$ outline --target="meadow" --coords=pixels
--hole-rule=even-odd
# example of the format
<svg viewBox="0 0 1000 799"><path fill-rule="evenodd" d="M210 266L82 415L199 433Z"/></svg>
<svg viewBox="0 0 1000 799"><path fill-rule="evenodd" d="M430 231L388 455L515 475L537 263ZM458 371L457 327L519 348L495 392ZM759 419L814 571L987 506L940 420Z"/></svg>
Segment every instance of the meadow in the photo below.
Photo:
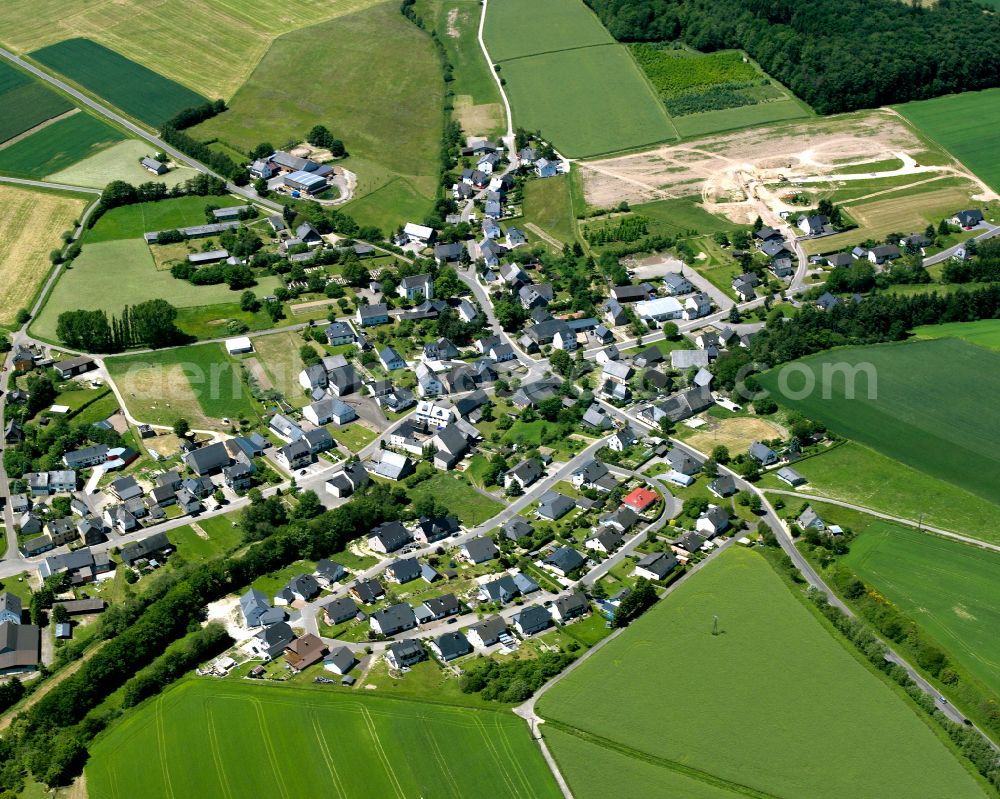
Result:
<svg viewBox="0 0 1000 799"><path fill-rule="evenodd" d="M156 202L140 203L114 208L102 215L91 229L86 232L84 240L86 244L124 239L142 239L144 233L202 224L206 223L205 207L210 204L219 207L226 207L245 204L244 200L239 200L232 196L204 196L192 195L166 199Z"/></svg>
<svg viewBox="0 0 1000 799"><path fill-rule="evenodd" d="M453 117L458 121L466 135L500 136L505 130L505 114L496 82L479 45L477 36L481 8L477 0L418 0L415 10L428 24L432 24L452 66L452 79L447 88L452 94Z"/></svg>
<svg viewBox="0 0 1000 799"><path fill-rule="evenodd" d="M18 69L3 61L0 65L0 104L4 109L4 113L0 119L0 144L27 131L45 121L71 110L74 106L63 96L29 74Z"/></svg>
<svg viewBox="0 0 1000 799"><path fill-rule="evenodd" d="M950 483L994 503L1000 503L1000 486L994 478L1000 463L1000 429L982 422L988 399L1000 391L1000 355L953 338L879 346L843 348L815 355L761 375L760 382L780 403L824 424L834 432L862 443L913 468ZM849 398L844 370L858 369L853 398ZM803 385L814 379L814 388L803 397ZM780 375L786 374L788 392L780 390Z"/></svg>
<svg viewBox="0 0 1000 799"><path fill-rule="evenodd" d="M204 104L207 98L98 43L85 38L71 38L30 53L34 60L61 74L124 111L128 115L156 128L181 111Z"/></svg>
<svg viewBox="0 0 1000 799"><path fill-rule="evenodd" d="M575 223L570 192L570 175L559 175L551 178L530 181L525 184L523 191L523 218L519 224L533 224L564 243L571 243L576 240Z"/></svg>
<svg viewBox="0 0 1000 799"><path fill-rule="evenodd" d="M800 490L804 502L807 496L819 496L839 500L915 522L921 517L925 524L1000 544L1000 535L995 526L1000 507L955 485L905 465L859 443L853 441L796 462L795 467L810 482ZM788 491L789 486L770 474L762 479L761 486ZM785 498L786 504L792 507L795 501Z"/></svg>
<svg viewBox="0 0 1000 799"><path fill-rule="evenodd" d="M938 325L930 325L917 327L913 331L914 336L921 339L958 338L991 350L1000 351L1000 320L982 320L973 322L950 323Z"/></svg>
<svg viewBox="0 0 1000 799"><path fill-rule="evenodd" d="M4 209L0 221L0 325L12 325L20 308L29 306L52 267L48 257L50 250L62 247L61 232L69 229L85 208L86 202L83 197L52 192L32 190L11 185L0 185L0 208Z"/></svg>
<svg viewBox="0 0 1000 799"><path fill-rule="evenodd" d="M298 374L305 367L298 352L305 343L299 333L288 332L256 337L254 343L256 356L274 388L283 394L287 401L296 406L301 407L310 401L298 380Z"/></svg>
<svg viewBox="0 0 1000 799"><path fill-rule="evenodd" d="M889 684L860 662L788 588L758 553L734 547L633 624L631 628L555 685L539 702L538 712L555 727L625 756L610 759L624 795L642 795L642 785L630 786L633 759L739 794L824 797L861 796L922 796L983 797L978 784L926 724ZM565 739L558 735L548 740L571 785L585 783L595 766L578 747L560 748ZM688 676L697 674L696 702L690 706L683 700L693 692ZM647 767L639 766L637 781L655 781ZM720 634L712 635L713 617L718 617ZM725 796L704 790L692 795ZM607 689L627 685L628 691Z"/></svg>
<svg viewBox="0 0 1000 799"><path fill-rule="evenodd" d="M109 146L126 138L124 134L88 113L82 112L58 120L9 146L0 150L0 172L17 177L39 179L64 169L99 152Z"/></svg>
<svg viewBox="0 0 1000 799"><path fill-rule="evenodd" d="M139 159L153 154L154 147L145 142L133 139L129 139L117 143L70 166L46 176L48 181L98 188L102 188L113 180L122 180L133 185L138 185L153 180L163 183L171 187L195 176L196 170L186 166L172 168L166 175L154 176L138 163Z"/></svg>
<svg viewBox="0 0 1000 799"><path fill-rule="evenodd" d="M502 799L522 797L553 799L561 795L523 721L512 714L423 703L325 687L282 686L206 679L184 681L114 726L95 743L85 772L90 799L118 799L135 795L153 799L187 796L216 796L228 799L257 795L296 796L462 797L488 795ZM138 758L148 767L134 768Z"/></svg>
<svg viewBox="0 0 1000 799"><path fill-rule="evenodd" d="M516 126L539 131L565 156L577 158L642 147L678 137L677 133L663 106L655 96L624 45L610 44L546 52L500 62L500 73L504 80ZM488 17L493 13L493 6L489 6Z"/></svg>
<svg viewBox="0 0 1000 799"><path fill-rule="evenodd" d="M57 281L43 308L31 326L32 334L50 341L55 341L58 315L63 311L81 309L102 309L111 314L120 314L123 307L153 298L166 298L177 308L238 301L239 295L224 284L205 286L197 286L172 277L169 271L157 271L149 249L140 238L87 244L80 255ZM280 277L260 277L254 291L260 296L272 293L280 284Z"/></svg>
<svg viewBox="0 0 1000 799"><path fill-rule="evenodd" d="M194 429L229 429L221 421L225 416L231 419L254 418L255 413L237 363L226 354L223 345L216 343L196 345L157 352L109 358L105 361L107 369L116 382L128 408L134 417L149 423L171 425L179 418L185 418Z"/></svg>
<svg viewBox="0 0 1000 799"><path fill-rule="evenodd" d="M1000 165L995 156L995 132L1000 121L1000 89L989 89L984 91L963 93L908 103L895 107L918 131L946 150L995 191L1000 191Z"/></svg>
<svg viewBox="0 0 1000 799"><path fill-rule="evenodd" d="M944 647L957 663L988 687L996 695L1000 695L1000 638L995 634L1000 627L1000 598L996 589L1000 582L1000 554L944 539L881 521L874 521L852 542L850 552L842 559L860 578L894 603Z"/></svg>
<svg viewBox="0 0 1000 799"><path fill-rule="evenodd" d="M5 45L21 54L72 38L85 37L211 98L229 98L243 83L277 36L295 29L331 19L371 4L371 0L263 0L236 4L223 0L204 0L195 4L181 0L161 0L154 4L138 0L118 0L113 3L94 3L89 0L8 0L0 5L0 23L4 30Z"/></svg>
<svg viewBox="0 0 1000 799"><path fill-rule="evenodd" d="M359 197L399 178L403 181L381 194L375 208L359 208L356 202L343 207L363 224L372 224L380 208L391 209L397 195L408 196L411 191L422 200L421 219L429 209L437 187L438 160L443 119L443 83L440 64L429 36L400 14L397 3L388 2L277 38L245 85L233 97L228 111L191 129L192 136L203 139L217 138L244 153L264 140L280 146L290 141L301 141L312 126L322 122L343 142L352 157L345 167L359 173ZM378 69L373 69L372 41L379 41ZM370 168L367 160L379 175L377 184L365 180ZM407 218L394 216L393 225L380 224L388 231Z"/></svg>
<svg viewBox="0 0 1000 799"><path fill-rule="evenodd" d="M700 195L682 198L660 200L631 206L634 212L650 220L650 233L677 237L689 235L693 231L706 234L722 231L728 232L742 227L723 217L711 214L700 205L701 199Z"/></svg>

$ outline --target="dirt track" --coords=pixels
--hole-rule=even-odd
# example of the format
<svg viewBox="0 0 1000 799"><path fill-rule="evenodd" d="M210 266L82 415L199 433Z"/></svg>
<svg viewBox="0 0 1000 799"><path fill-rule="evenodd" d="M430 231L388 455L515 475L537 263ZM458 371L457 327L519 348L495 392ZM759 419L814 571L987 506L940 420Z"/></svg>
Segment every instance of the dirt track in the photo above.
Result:
<svg viewBox="0 0 1000 799"><path fill-rule="evenodd" d="M624 200L635 203L697 195L707 211L723 214L740 223L752 222L758 210L747 198L745 186L751 186L775 211L786 210L778 197L770 194L764 185L790 179L799 184L860 180L901 175L928 176L943 173L963 175L979 185L985 199L996 196L958 164L930 167L919 162L927 148L897 114L885 108L875 111L745 130L707 138L694 143L665 146L650 151L588 162L580 162L587 202L596 207L608 207ZM893 159L903 162L901 168L872 173L840 173L845 167Z"/></svg>

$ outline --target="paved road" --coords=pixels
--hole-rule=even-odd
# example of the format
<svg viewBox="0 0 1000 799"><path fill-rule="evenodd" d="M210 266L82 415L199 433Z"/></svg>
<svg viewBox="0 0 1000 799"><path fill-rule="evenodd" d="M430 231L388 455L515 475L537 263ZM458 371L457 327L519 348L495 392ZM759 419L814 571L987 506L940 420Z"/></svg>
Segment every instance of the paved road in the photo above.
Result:
<svg viewBox="0 0 1000 799"><path fill-rule="evenodd" d="M5 183L28 186L38 188L77 192L100 195L102 190L96 188L34 180L17 178L5 176L0 176L0 183Z"/></svg>
<svg viewBox="0 0 1000 799"><path fill-rule="evenodd" d="M924 267L929 267L951 259L954 254L961 248L965 246L965 241L924 259L923 262ZM981 228L985 231L977 235L972 238L978 242L990 239L1000 234L1000 226L996 226L984 221L977 226L977 229Z"/></svg>
<svg viewBox="0 0 1000 799"><path fill-rule="evenodd" d="M761 489L765 493L789 496L826 503L858 511L882 519L913 527L966 544L1000 553L1000 546L950 531L928 525L916 520L908 519L891 515L863 506L808 493L776 489Z"/></svg>
<svg viewBox="0 0 1000 799"><path fill-rule="evenodd" d="M79 102L153 145L170 156L173 160L183 163L203 173L222 178L202 163L172 147L155 135L125 118L108 107L81 92L59 79L42 70L8 50L0 47L0 55L25 70L69 95ZM259 197L254 190L243 187L227 182L227 190L276 211L281 211L283 206L268 199Z"/></svg>

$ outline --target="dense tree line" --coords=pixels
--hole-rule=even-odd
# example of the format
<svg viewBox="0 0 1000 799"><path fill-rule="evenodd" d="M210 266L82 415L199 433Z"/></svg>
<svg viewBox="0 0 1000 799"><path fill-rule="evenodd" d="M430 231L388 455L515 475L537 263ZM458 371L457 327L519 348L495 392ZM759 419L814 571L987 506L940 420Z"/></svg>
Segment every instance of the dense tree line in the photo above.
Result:
<svg viewBox="0 0 1000 799"><path fill-rule="evenodd" d="M783 0L587 0L615 37L625 41L669 41L680 39L702 51L743 48L772 75L821 113L833 113L1000 85L1000 18L983 4L943 0L933 3L904 3L893 0L820 0L810 3Z"/></svg>
<svg viewBox="0 0 1000 799"><path fill-rule="evenodd" d="M516 703L525 701L552 677L559 673L575 659L571 654L547 652L534 659L499 661L489 658L482 659L467 667L460 680L460 689L466 693L479 693L482 698L492 701Z"/></svg>
<svg viewBox="0 0 1000 799"><path fill-rule="evenodd" d="M942 269L941 282L948 283L990 282L1000 281L1000 242L993 240L982 242L970 241L966 243L967 251L975 256L969 261L948 261Z"/></svg>
<svg viewBox="0 0 1000 799"><path fill-rule="evenodd" d="M146 346L157 348L186 343L189 338L176 327L177 309L164 299L152 299L124 308L120 316L109 317L104 310L78 310L61 312L57 320L57 335L69 348L98 353L117 352L129 347Z"/></svg>
<svg viewBox="0 0 1000 799"><path fill-rule="evenodd" d="M624 627L643 613L657 601L658 595L654 585L644 578L639 578L633 590L622 599L614 615L613 622L616 627Z"/></svg>
<svg viewBox="0 0 1000 799"><path fill-rule="evenodd" d="M64 453L82 447L86 442L101 443L113 447L122 445L122 437L114 429L106 430L90 424L76 424L61 417L54 417L53 422L44 427L31 424L24 426L25 439L20 444L8 446L4 451L4 465L11 479L32 471L45 471L61 468L61 458Z"/></svg>
<svg viewBox="0 0 1000 799"><path fill-rule="evenodd" d="M878 343L905 339L908 331L919 325L967 321L995 318L1000 310L1000 285L992 285L972 291L960 290L947 296L936 293L911 296L883 294L866 297L861 303L843 302L824 312L808 305L783 324L767 326L752 342L751 351L754 359L760 363L775 365L837 346Z"/></svg>

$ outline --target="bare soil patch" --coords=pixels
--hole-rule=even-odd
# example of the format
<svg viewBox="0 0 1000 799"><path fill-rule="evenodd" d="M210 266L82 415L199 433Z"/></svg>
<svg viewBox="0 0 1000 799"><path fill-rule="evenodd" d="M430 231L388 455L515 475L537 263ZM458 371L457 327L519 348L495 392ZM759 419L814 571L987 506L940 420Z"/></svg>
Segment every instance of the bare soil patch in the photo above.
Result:
<svg viewBox="0 0 1000 799"><path fill-rule="evenodd" d="M788 435L781 426L757 417L738 417L727 419L716 419L708 414L701 417L707 424L698 429L696 433L686 439L686 443L702 452L710 452L715 446L723 445L733 454L745 451L753 441L767 440Z"/></svg>
<svg viewBox="0 0 1000 799"><path fill-rule="evenodd" d="M636 203L684 197L700 191L704 208L744 224L757 216L757 208L748 197L765 199L763 184L781 182L788 178L808 178L837 173L846 163L883 162L906 154L904 161L914 173L931 169L919 165L920 157L928 148L898 116L887 109L738 131L688 143L660 147L653 150L612 158L580 162L586 200L591 205L604 208L625 200ZM968 174L957 163L938 169L958 174Z"/></svg>
<svg viewBox="0 0 1000 799"><path fill-rule="evenodd" d="M273 386L270 378L256 357L252 357L245 360L244 363L258 383L259 387L263 390L270 390Z"/></svg>

